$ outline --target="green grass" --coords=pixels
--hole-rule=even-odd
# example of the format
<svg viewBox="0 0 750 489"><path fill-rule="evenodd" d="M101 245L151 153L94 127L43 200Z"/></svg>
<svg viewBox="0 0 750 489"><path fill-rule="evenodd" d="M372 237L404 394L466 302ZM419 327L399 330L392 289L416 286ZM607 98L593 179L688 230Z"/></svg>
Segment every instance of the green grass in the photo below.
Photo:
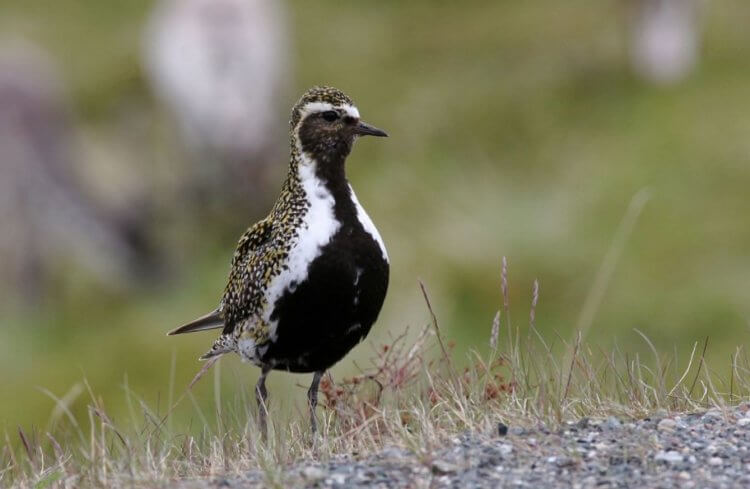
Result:
<svg viewBox="0 0 750 489"><path fill-rule="evenodd" d="M222 383L221 361L207 363L186 389L174 384L174 363L167 398L149 402L127 386L115 402L125 404L128 415L118 419L108 413L113 400L103 398L85 381L67 397L59 398L45 391L56 405L46 426L6 433L7 445L0 454L0 483L5 487L134 487L160 485L172 480L239 476L249 470L261 471L263 487L286 487L291 465L306 460L327 460L342 453L365 457L389 446L411 449L428 467L433 459L433 452L467 429L484 436L492 436L500 422L515 427L544 425L551 429L584 416L639 418L655 413L688 412L710 408L722 410L750 398L750 362L738 349L729 378L717 375L705 358L706 345L695 344L688 359L659 353L645 334L636 333L652 353L647 359L615 348L602 350L576 336L571 343L559 337L545 338L536 328L538 289L532 294L530 319L510 322L511 310L506 304L490 328L483 328L491 346L472 351L464 368L459 363L433 309L426 288L421 288L431 321L418 332L392 334L387 342L373 347L371 359L358 374L335 381L327 376L321 384L320 434L312 438L305 409L291 410L271 390L269 435L265 441L256 424L252 388L239 388L227 396ZM86 417L76 417L69 409L81 393L87 398ZM212 389L210 406L201 406L195 388ZM503 269L503 300L509 302L507 272ZM191 423L174 423L179 413L190 415ZM13 450L11 436L19 440ZM208 373L213 366L213 386Z"/></svg>
<svg viewBox="0 0 750 489"><path fill-rule="evenodd" d="M750 127L750 65L747 61L749 3L739 0L711 3L705 17L702 60L694 75L673 88L654 88L634 79L627 68L620 3L583 0L568 2L302 2L289 2L295 81L279 116L283 120L299 92L315 82L340 86L353 96L366 120L389 131L388 141L360 141L348 165L352 182L387 243L393 267L390 291L372 339L382 343L388 331L415 330L426 318L416 278L428 284L446 335L456 340L456 363L467 366L467 351L487 342L487 328L500 301L498 274L501 256L508 256L512 267L510 299L521 318L535 278L541 285L537 324L543 337L572 343L582 310L633 196L645 188L650 194L609 274L584 343L644 356L652 353L633 328L643 331L659 352L672 351L682 367L694 345L710 337L706 360L720 378L729 379L734 348L747 344L750 262L748 131ZM194 359L210 346L211 334L177 339L164 337L163 332L214 307L224 283L235 240L250 219L240 214L215 227L194 215L180 215L166 190L159 206L165 216L159 238L172 251L180 272L171 282L145 290L118 292L104 289L72 265L63 264L44 307L30 311L3 305L0 335L0 399L0 423L17 447L17 425L29 433L44 427L55 404L39 387L62 397L85 377L117 422L130 416L122 397L125 376L132 391L147 397L148 406L164 405L171 377L176 387L188 384L198 364ZM150 95L139 65L140 34L150 2L31 1L0 4L0 30L34 38L56 58L72 97L81 167L89 178L110 167L128 179L144 173L161 190L181 163L162 113ZM254 384L255 370L226 358L221 379L225 400ZM273 375L270 390L295 405L304 397L296 376ZM352 375L369 354L363 345L333 370L336 378ZM212 388L197 386L196 405L210 412L213 401ZM195 413L189 409L173 416L175 433L184 433ZM89 403L83 393L69 405L75 416L87 420ZM105 195L117 182L91 178L91 185ZM200 228L204 242L192 239Z"/></svg>

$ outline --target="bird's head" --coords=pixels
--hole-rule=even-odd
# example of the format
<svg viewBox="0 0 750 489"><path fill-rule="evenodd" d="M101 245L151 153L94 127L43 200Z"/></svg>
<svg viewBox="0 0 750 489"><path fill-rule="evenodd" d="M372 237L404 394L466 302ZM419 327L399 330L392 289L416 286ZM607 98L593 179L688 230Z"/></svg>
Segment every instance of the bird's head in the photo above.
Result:
<svg viewBox="0 0 750 489"><path fill-rule="evenodd" d="M290 124L293 137L303 152L318 161L336 160L347 156L351 150L354 141L357 137L367 135L383 137L388 136L385 132L360 120L359 111L350 98L340 90L330 87L313 87L306 92L293 108Z"/></svg>

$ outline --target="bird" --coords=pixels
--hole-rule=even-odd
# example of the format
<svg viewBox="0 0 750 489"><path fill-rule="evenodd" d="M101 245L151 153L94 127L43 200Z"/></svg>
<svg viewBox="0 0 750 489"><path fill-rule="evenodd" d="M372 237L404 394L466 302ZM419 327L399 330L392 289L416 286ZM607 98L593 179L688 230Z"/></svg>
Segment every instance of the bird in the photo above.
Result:
<svg viewBox="0 0 750 489"><path fill-rule="evenodd" d="M292 109L290 124L290 158L287 177L268 216L254 224L241 236L231 262L228 282L217 308L209 313L171 331L169 335L224 328L210 350L200 358L204 360L232 352L262 369L255 388L260 428L265 436L268 396L264 381L271 370L314 374L307 394L312 434L318 431L315 412L320 381L325 372L340 360L369 333L379 314L387 293L390 265L383 239L357 197L346 176L345 163L355 141L362 136L388 137L386 132L362 121L357 107L345 93L333 87L315 86L305 92Z"/></svg>

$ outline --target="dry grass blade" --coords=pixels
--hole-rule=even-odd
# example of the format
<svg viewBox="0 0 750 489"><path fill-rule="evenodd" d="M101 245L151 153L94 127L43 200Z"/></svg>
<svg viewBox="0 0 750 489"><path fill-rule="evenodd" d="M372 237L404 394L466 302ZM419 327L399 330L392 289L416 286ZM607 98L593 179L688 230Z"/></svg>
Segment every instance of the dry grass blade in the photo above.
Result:
<svg viewBox="0 0 750 489"><path fill-rule="evenodd" d="M15 451L8 441L0 462L0 486L31 487L40 481L53 487L131 487L133 481L148 481L158 485L168 480L204 478L211 475L226 477L257 471L267 487L287 487L286 468L303 460L329 460L337 455L355 453L364 458L389 446L410 450L428 465L437 451L463 432L488 433L499 421L516 426L546 426L549 430L584 416L598 418L613 416L634 418L650 415L663 406L684 410L710 406L726 407L725 396L716 387L728 389L729 402L742 402L750 397L750 363L740 347L732 357L732 373L726 383L705 364L708 338L704 343L699 366L696 370L697 343L686 367L663 355L646 335L637 330L652 352L645 361L614 346L612 351L586 344L583 332L578 331L573 344L554 337L549 345L536 325L536 309L539 304L539 281L533 283L528 334L522 349L510 330L508 344L499 345L500 311L493 320L489 352L471 351L462 370L457 370L451 343L439 323L424 283L419 283L431 319L414 338L406 328L389 335L386 343L374 346L371 360L358 374L335 383L326 375L320 385L323 436L311 445L305 408L295 414L273 413L268 443L261 443L251 405L253 396L241 388L234 398L218 390L218 368L214 386L216 423L208 423L206 396L193 395L193 389L219 359L207 360L166 414L152 406L126 386L125 395L131 421L116 425L87 381L83 382L90 394L89 427L84 429L68 403L43 390L55 403L57 418L43 447L19 428ZM181 406L192 422L176 433L165 422L186 396L192 401ZM503 260L503 303L508 308L507 260ZM688 391L685 381L697 370ZM554 348L559 339L565 348Z"/></svg>
<svg viewBox="0 0 750 489"><path fill-rule="evenodd" d="M509 294L508 271L508 266L507 259L504 255L502 258L501 275L501 288L503 299L503 307L505 312L506 320L506 325L510 335L511 331L511 326L509 304Z"/></svg>
<svg viewBox="0 0 750 489"><path fill-rule="evenodd" d="M694 343L687 365L682 374L678 380L672 388L667 394L668 397L673 397L674 393L683 382L687 376L692 366L694 359L697 347L697 343Z"/></svg>
<svg viewBox="0 0 750 489"><path fill-rule="evenodd" d="M532 301L530 311L530 327L535 330L535 326L536 308L538 303L539 295L539 284L538 279L535 279L533 283L532 292Z"/></svg>
<svg viewBox="0 0 750 489"><path fill-rule="evenodd" d="M54 429L58 421L62 417L62 413L66 416L74 430L82 441L84 440L83 432L77 420L71 411L70 406L74 399L78 397L83 390L81 383L76 383L72 389L63 398L59 398L47 389L40 387L37 388L56 403L51 416L48 426L49 431ZM74 395L69 394L74 393Z"/></svg>
<svg viewBox="0 0 750 489"><path fill-rule="evenodd" d="M705 340L698 367L695 377L691 385L691 386L687 396L691 397L695 387L705 360L705 356L709 339L708 335Z"/></svg>
<svg viewBox="0 0 750 489"><path fill-rule="evenodd" d="M611 244L604 257L582 307L576 329L582 336L586 337L601 303L628 238L632 233L644 208L650 197L647 189L641 189L632 198L623 218L620 223Z"/></svg>
<svg viewBox="0 0 750 489"><path fill-rule="evenodd" d="M580 330L576 339L571 357L570 365L564 392L560 402L561 405L564 404L568 397L570 391L571 383L573 376L573 372L575 364L580 347L582 336Z"/></svg>
<svg viewBox="0 0 750 489"><path fill-rule="evenodd" d="M58 464L63 464L64 460L64 452L61 445L51 433L47 433L46 435L49 440L53 448L55 455Z"/></svg>
<svg viewBox="0 0 750 489"><path fill-rule="evenodd" d="M432 324L435 330L437 339L444 358L454 382L454 384L458 389L460 385L458 381L458 377L455 371L452 360L444 343L442 337L436 316L433 309L427 292L425 286L420 279L419 284L430 315Z"/></svg>
<svg viewBox="0 0 750 489"><path fill-rule="evenodd" d="M156 425L157 430L161 428L174 411L181 402L195 386L198 382L211 368L221 357L217 356L209 359L204 362L201 368L188 385L186 390L181 395L173 405L171 405L167 412Z"/></svg>
<svg viewBox="0 0 750 489"><path fill-rule="evenodd" d="M493 351L496 351L498 347L499 333L501 316L501 312L499 309L496 313L492 324L490 340L490 346Z"/></svg>
<svg viewBox="0 0 750 489"><path fill-rule="evenodd" d="M195 385L211 368L221 357L217 356L209 359L205 361L202 367L189 384L187 388L191 390Z"/></svg>
<svg viewBox="0 0 750 489"><path fill-rule="evenodd" d="M30 464L33 466L34 464L34 454L32 450L29 442L22 428L19 425L17 428L19 437L21 441Z"/></svg>
<svg viewBox="0 0 750 489"><path fill-rule="evenodd" d="M641 336L648 346L652 353L655 361L656 372L652 374L652 378L656 381L657 385L654 389L660 403L664 400L666 391L664 383L663 369L661 365L661 359L659 353L654 345L646 335L635 327L634 331Z"/></svg>
<svg viewBox="0 0 750 489"><path fill-rule="evenodd" d="M124 448L129 448L127 443L125 439L121 433L117 429L112 421L106 413L100 409L94 406L91 407L91 408L95 416L101 421L103 426L105 426L111 430L117 437L121 443Z"/></svg>

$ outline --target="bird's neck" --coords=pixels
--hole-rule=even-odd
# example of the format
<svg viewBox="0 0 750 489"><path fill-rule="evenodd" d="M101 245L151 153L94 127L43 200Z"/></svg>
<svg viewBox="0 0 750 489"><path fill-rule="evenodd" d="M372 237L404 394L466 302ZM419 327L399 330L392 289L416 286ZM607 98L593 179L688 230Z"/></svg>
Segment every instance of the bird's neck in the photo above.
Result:
<svg viewBox="0 0 750 489"><path fill-rule="evenodd" d="M306 198L306 189L322 187L330 193L334 200L334 213L339 220L345 219L357 211L352 203L351 190L345 172L345 165L346 155L342 154L311 155L302 151L298 144L293 140L289 171L285 185L291 193L302 198Z"/></svg>
<svg viewBox="0 0 750 489"><path fill-rule="evenodd" d="M349 194L345 168L346 158L349 152L337 151L314 153L304 151L296 138L292 137L290 162L287 181L290 187L296 187L303 183L303 179L315 178L329 190L336 199L338 190L342 187L346 189L346 194Z"/></svg>

